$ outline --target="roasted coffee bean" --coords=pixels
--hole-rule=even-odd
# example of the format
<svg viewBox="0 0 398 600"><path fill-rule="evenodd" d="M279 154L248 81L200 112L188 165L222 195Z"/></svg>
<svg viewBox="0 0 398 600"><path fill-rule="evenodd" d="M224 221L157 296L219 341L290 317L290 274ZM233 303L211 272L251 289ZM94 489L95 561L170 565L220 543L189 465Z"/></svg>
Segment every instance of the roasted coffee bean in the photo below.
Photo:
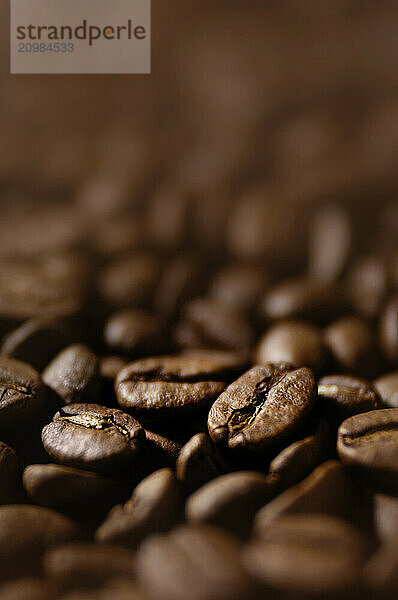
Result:
<svg viewBox="0 0 398 600"><path fill-rule="evenodd" d="M328 316L331 310L330 295L331 292L328 286L318 280L305 277L285 281L276 285L273 289L266 293L261 305L261 309L264 317L271 320L278 319L284 319L296 317L304 317L319 318L325 315Z"/></svg>
<svg viewBox="0 0 398 600"><path fill-rule="evenodd" d="M120 545L130 548L136 548L148 535L169 530L182 519L183 503L180 487L171 469L162 469L151 474L136 487L131 497L124 506L116 506L96 532L97 541Z"/></svg>
<svg viewBox="0 0 398 600"><path fill-rule="evenodd" d="M150 299L152 295L159 278L159 272L160 266L156 257L150 254L136 254L118 259L113 263L106 267L100 277L99 284L99 290L104 299L112 306L118 307L139 306L144 306Z"/></svg>
<svg viewBox="0 0 398 600"><path fill-rule="evenodd" d="M185 241L188 229L187 225L191 208L190 195L169 185L157 190L150 200L146 216L146 226L150 234L152 243L157 247L167 250L178 247Z"/></svg>
<svg viewBox="0 0 398 600"><path fill-rule="evenodd" d="M389 301L384 308L380 321L379 328L379 338L381 347L388 360L393 364L397 364L398 360L398 296L393 296Z"/></svg>
<svg viewBox="0 0 398 600"><path fill-rule="evenodd" d="M17 430L31 422L40 412L44 405L46 397L46 392L41 380L40 376L33 367L14 358L0 357L0 430L5 433L8 440L10 430Z"/></svg>
<svg viewBox="0 0 398 600"><path fill-rule="evenodd" d="M146 437L139 451L138 461L148 473L163 467L170 467L174 469L176 461L182 447L181 443L177 441L146 429L145 431Z"/></svg>
<svg viewBox="0 0 398 600"><path fill-rule="evenodd" d="M267 277L264 270L254 265L242 263L237 263L225 267L217 273L213 280L209 290L209 296L222 303L228 305L241 309L251 309L255 307L263 294L267 284Z"/></svg>
<svg viewBox="0 0 398 600"><path fill-rule="evenodd" d="M42 439L44 447L51 458L57 462L65 465L111 475L128 470L131 466L140 444L145 438L145 432L138 422L132 417L119 410L108 408L94 404L70 404L61 409L54 417L53 422L45 426L42 432Z"/></svg>
<svg viewBox="0 0 398 600"><path fill-rule="evenodd" d="M376 379L373 383L374 387L379 394L384 404L388 407L398 407L398 372L393 372L380 377Z"/></svg>
<svg viewBox="0 0 398 600"><path fill-rule="evenodd" d="M353 468L359 473L363 479L368 481L373 485L382 490L398 490L398 484L398 408L392 408L371 411L363 414L355 415L342 423L338 431L337 450L342 461Z"/></svg>
<svg viewBox="0 0 398 600"><path fill-rule="evenodd" d="M118 577L133 578L134 568L134 555L126 549L105 544L69 543L52 548L47 551L43 559L43 569L48 578L65 588L78 586L99 587L105 581Z"/></svg>
<svg viewBox="0 0 398 600"><path fill-rule="evenodd" d="M176 328L174 336L179 346L185 348L212 348L236 352L246 356L251 346L252 340L252 333L250 325L244 313L233 307L205 298L196 298L183 307L182 319Z"/></svg>
<svg viewBox="0 0 398 600"><path fill-rule="evenodd" d="M373 516L374 526L377 538L382 541L395 540L398 529L398 498L381 494L373 494Z"/></svg>
<svg viewBox="0 0 398 600"><path fill-rule="evenodd" d="M182 448L176 462L176 478L183 483L184 489L187 493L191 493L209 481L225 473L229 470L226 459L222 456L218 449L207 434L203 433L198 433L191 438Z"/></svg>
<svg viewBox="0 0 398 600"><path fill-rule="evenodd" d="M319 598L340 598L342 593L353 591L360 581L361 568L366 556L367 545L360 533L351 525L335 517L327 515L308 514L283 516L261 533L261 537L250 542L243 552L244 565L252 576L272 592L279 594L288 594L288 597Z"/></svg>
<svg viewBox="0 0 398 600"><path fill-rule="evenodd" d="M67 323L47 318L37 318L25 322L6 336L1 346L0 355L9 356L28 363L40 372L53 358L59 351L70 343L70 337L67 332Z"/></svg>
<svg viewBox="0 0 398 600"><path fill-rule="evenodd" d="M291 513L303 515L307 513L325 513L344 517L350 514L353 501L353 493L351 483L341 464L336 461L330 460L317 467L311 474L302 481L284 492L266 505L257 513L255 521L255 532L259 535L268 528L270 524L285 515Z"/></svg>
<svg viewBox="0 0 398 600"><path fill-rule="evenodd" d="M225 529L239 536L245 537L249 535L254 517L259 508L272 498L276 491L274 486L264 474L251 471L241 471L220 476L201 487L188 498L186 506L186 520L193 523L208 523Z"/></svg>
<svg viewBox="0 0 398 600"><path fill-rule="evenodd" d="M144 359L128 364L118 375L115 386L118 403L122 408L133 411L144 418L166 418L171 415L182 416L187 412L207 406L225 389L227 382L242 371L244 364L241 359L232 354L208 351L193 351L175 355Z"/></svg>
<svg viewBox="0 0 398 600"><path fill-rule="evenodd" d="M239 600L246 600L250 595L252 587L251 582L242 567L239 552L239 547L229 535L207 526L185 526L173 530L170 534L154 536L147 540L140 548L137 557L137 573L138 581L144 592L153 600Z"/></svg>
<svg viewBox="0 0 398 600"><path fill-rule="evenodd" d="M14 450L3 442L0 442L0 504L16 504L22 502L24 498L24 495L22 487L22 475L23 465L21 461Z"/></svg>
<svg viewBox="0 0 398 600"><path fill-rule="evenodd" d="M126 486L119 481L102 477L94 473L54 464L35 464L27 466L23 474L23 483L27 494L36 504L54 509L63 512L73 514L102 513L126 497Z"/></svg>
<svg viewBox="0 0 398 600"><path fill-rule="evenodd" d="M43 579L26 577L14 580L0 587L0 597L4 600L54 600L56 593L55 587L47 580Z"/></svg>
<svg viewBox="0 0 398 600"><path fill-rule="evenodd" d="M360 313L366 317L374 317L378 311L384 299L387 290L388 282L388 275L386 266L383 260L376 256L369 256L362 259L355 264L349 274L347 285L348 289L348 295L354 308Z"/></svg>
<svg viewBox="0 0 398 600"><path fill-rule="evenodd" d="M111 258L131 251L142 246L143 240L145 234L144 225L141 218L137 215L133 215L129 213L124 213L110 216L104 221L96 222L96 226L90 234L90 243L97 252L102 256Z"/></svg>
<svg viewBox="0 0 398 600"><path fill-rule="evenodd" d="M359 413L364 413L382 407L382 402L376 390L370 383L365 380L347 375L330 375L321 378L318 383L318 403L321 411L327 421L337 427L343 421L349 417Z"/></svg>
<svg viewBox="0 0 398 600"><path fill-rule="evenodd" d="M339 367L352 373L369 374L369 368L374 360L374 345L370 328L364 319L354 316L348 316L337 320L330 324L324 331L324 337L325 343Z"/></svg>
<svg viewBox="0 0 398 600"><path fill-rule="evenodd" d="M105 381L109 381L113 382L116 378L118 373L122 368L126 366L127 362L124 358L117 356L108 356L100 359L99 368L100 375Z"/></svg>
<svg viewBox="0 0 398 600"><path fill-rule="evenodd" d="M308 266L309 274L315 279L328 282L336 280L343 271L348 260L351 241L351 228L347 212L341 206L335 205L329 205L321 208L314 216L311 223L309 237L309 264Z"/></svg>
<svg viewBox="0 0 398 600"><path fill-rule="evenodd" d="M104 337L106 345L113 350L117 350L123 353L136 356L144 353L156 354L160 348L161 338L160 340L161 328L159 320L155 315L136 309L125 309L113 314L109 319L105 325L104 332Z"/></svg>
<svg viewBox="0 0 398 600"><path fill-rule="evenodd" d="M300 434L298 440L292 443L283 450L271 461L269 469L270 475L278 479L281 486L285 489L295 484L306 476L321 463L331 458L333 442L331 433L325 421L321 419L316 419L308 424Z"/></svg>
<svg viewBox="0 0 398 600"><path fill-rule="evenodd" d="M66 404L76 402L93 402L97 400L99 394L101 382L99 371L99 361L95 354L86 346L79 344L74 344L63 349L47 366L42 375L43 381L60 396Z"/></svg>
<svg viewBox="0 0 398 600"><path fill-rule="evenodd" d="M269 362L288 362L297 367L306 366L317 371L321 366L324 361L325 353L321 331L316 327L309 323L298 321L286 321L276 324L270 327L260 340L255 351L255 363L262 364Z"/></svg>
<svg viewBox="0 0 398 600"><path fill-rule="evenodd" d="M380 598L385 598L389 600L395 598L398 590L398 578L397 574L398 568L398 545L396 539L390 539L379 547L366 564L363 571L363 579L367 589L372 595L369 597Z"/></svg>
<svg viewBox="0 0 398 600"><path fill-rule="evenodd" d="M83 535L78 526L71 520L49 509L40 507L24 505L0 506L0 544L2 548L7 550L0 553L0 578L10 578L33 574L39 571L40 562L43 554L47 549L54 545L71 541L78 541L82 539Z"/></svg>
<svg viewBox="0 0 398 600"><path fill-rule="evenodd" d="M276 445L299 428L307 418L315 402L315 378L308 368L295 369L285 363L269 363L264 366L253 367L228 387L214 403L209 412L208 425L210 435L215 442L224 444L231 448L258 452Z"/></svg>

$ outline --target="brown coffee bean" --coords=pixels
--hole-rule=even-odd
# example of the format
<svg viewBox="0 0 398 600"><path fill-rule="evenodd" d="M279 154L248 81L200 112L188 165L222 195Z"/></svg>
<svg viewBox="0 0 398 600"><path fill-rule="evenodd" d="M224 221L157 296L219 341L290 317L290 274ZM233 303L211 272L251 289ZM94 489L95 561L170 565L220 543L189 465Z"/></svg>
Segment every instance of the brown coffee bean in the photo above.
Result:
<svg viewBox="0 0 398 600"><path fill-rule="evenodd" d="M288 362L297 367L306 366L315 370L320 368L324 360L325 351L323 343L321 330L309 323L298 321L285 321L277 324L270 327L260 340L255 351L255 361L259 364L263 364L269 362Z"/></svg>
<svg viewBox="0 0 398 600"><path fill-rule="evenodd" d="M367 589L373 595L370 597L381 598L387 598L392 600L396 596L398 589L398 578L397 574L398 568L398 558L397 560L398 547L396 539L390 539L379 547L366 564L363 571L363 579Z"/></svg>
<svg viewBox="0 0 398 600"><path fill-rule="evenodd" d="M319 280L304 277L291 279L278 284L272 289L266 293L261 305L262 312L266 319L284 319L298 317L305 317L318 318L329 313L332 307L330 301L330 291L329 287Z"/></svg>
<svg viewBox="0 0 398 600"><path fill-rule="evenodd" d="M99 361L96 355L87 347L81 344L74 344L63 349L47 366L43 372L42 377L44 382L59 395L66 404L76 402L95 402L98 398L101 382L99 371Z"/></svg>
<svg viewBox="0 0 398 600"><path fill-rule="evenodd" d="M139 584L145 593L153 600L242 600L250 597L252 585L241 564L238 545L228 534L206 526L184 526L176 529L167 535L153 536L142 545L137 556L137 575Z"/></svg>
<svg viewBox="0 0 398 600"><path fill-rule="evenodd" d="M391 408L372 411L354 416L343 422L338 430L337 450L342 461L360 473L363 478L382 490L398 490L398 408Z"/></svg>
<svg viewBox="0 0 398 600"><path fill-rule="evenodd" d="M104 332L104 337L106 345L113 350L128 354L138 355L149 352L156 353L156 348L160 349L160 342L161 326L159 320L155 315L136 309L125 309L115 313L110 317L105 325Z"/></svg>
<svg viewBox="0 0 398 600"><path fill-rule="evenodd" d="M398 296L393 296L385 306L382 313L379 326L379 338L381 347L387 359L393 364L397 364L398 360Z"/></svg>
<svg viewBox="0 0 398 600"><path fill-rule="evenodd" d="M389 373L378 378L373 382L374 387L379 394L384 404L388 407L398 407L398 372L392 372L394 373Z"/></svg>
<svg viewBox="0 0 398 600"><path fill-rule="evenodd" d="M136 487L131 497L124 506L116 506L96 532L96 541L120 545L130 548L136 548L148 535L169 530L181 520L183 508L183 502L180 487L171 469L161 469L151 474Z"/></svg>
<svg viewBox="0 0 398 600"><path fill-rule="evenodd" d="M320 408L326 420L335 426L337 426L347 418L356 414L363 413L382 407L382 402L377 392L370 383L365 380L347 375L328 375L320 379L318 383L318 395Z"/></svg>
<svg viewBox="0 0 398 600"><path fill-rule="evenodd" d="M53 600L56 596L55 586L49 581L44 579L26 577L24 578L16 579L0 587L0 597L4 600Z"/></svg>
<svg viewBox="0 0 398 600"><path fill-rule="evenodd" d="M208 435L204 433L198 433L191 438L182 448L176 462L176 476L178 480L182 482L185 491L191 493L209 481L228 471L228 466L226 461Z"/></svg>
<svg viewBox="0 0 398 600"><path fill-rule="evenodd" d="M222 269L217 273L212 282L208 294L218 302L241 309L251 309L255 307L263 294L267 283L267 277L263 269L254 265L242 263L235 263Z"/></svg>
<svg viewBox="0 0 398 600"><path fill-rule="evenodd" d="M283 516L261 533L261 537L250 542L243 552L244 564L251 575L268 589L278 594L287 594L291 597L316 598L342 597L338 594L352 591L359 584L362 565L366 556L366 543L359 531L344 521L329 515L308 514Z"/></svg>
<svg viewBox="0 0 398 600"><path fill-rule="evenodd" d="M117 356L107 356L100 359L99 365L99 369L100 375L105 381L109 381L113 382L116 378L118 373L122 368L126 366L127 362L124 358Z"/></svg>
<svg viewBox="0 0 398 600"><path fill-rule="evenodd" d="M283 450L271 461L269 469L270 475L278 479L281 486L285 489L297 483L306 476L321 463L331 457L333 443L331 433L325 421L321 419L316 419L308 424L300 434L299 439L288 446Z"/></svg>
<svg viewBox="0 0 398 600"><path fill-rule="evenodd" d="M257 366L248 371L229 386L214 403L210 410L208 418L208 429L213 441L222 443L233 449L248 450L258 452L277 444L299 428L309 415L315 400L315 381L312 373L308 368L295 369L284 363L269 363L264 366Z"/></svg>
<svg viewBox="0 0 398 600"><path fill-rule="evenodd" d="M0 442L0 504L16 504L21 503L24 499L24 495L22 487L22 475L23 465L21 461L14 450L3 442Z"/></svg>
<svg viewBox="0 0 398 600"><path fill-rule="evenodd" d="M141 426L134 418L119 410L108 408L94 404L70 404L61 409L54 417L53 422L45 426L42 432L42 439L44 447L52 459L64 465L111 475L128 470L131 466L140 444L145 438L145 432Z"/></svg>
<svg viewBox="0 0 398 600"><path fill-rule="evenodd" d="M350 514L352 506L352 487L350 481L341 464L331 459L318 467L302 481L281 494L262 508L257 514L255 520L255 532L259 535L268 528L270 524L287 514L325 513L344 517Z"/></svg>
<svg viewBox="0 0 398 600"><path fill-rule="evenodd" d="M145 418L166 418L173 414L181 416L196 409L206 406L225 389L227 382L244 369L241 359L232 354L207 351L194 351L174 355L143 359L129 364L118 374L115 385L116 393L119 405L124 409L131 410Z"/></svg>
<svg viewBox="0 0 398 600"><path fill-rule="evenodd" d="M348 316L337 320L332 323L325 329L324 334L325 344L340 367L352 373L364 373L369 370L374 352L374 345L371 331L365 320L355 316Z"/></svg>
<svg viewBox="0 0 398 600"><path fill-rule="evenodd" d="M193 523L208 523L225 529L239 536L245 537L249 535L253 519L258 509L275 495L275 488L264 474L251 471L241 471L220 476L201 487L188 498L186 505L186 520Z"/></svg>
<svg viewBox="0 0 398 600"><path fill-rule="evenodd" d="M386 266L382 259L376 256L367 256L356 263L349 274L348 282L347 284L349 297L354 308L365 317L374 317L378 311L385 296L388 284L388 275Z"/></svg>
<svg viewBox="0 0 398 600"><path fill-rule="evenodd" d="M375 530L377 538L382 541L395 540L398 529L398 498L377 493L373 495L373 517Z"/></svg>

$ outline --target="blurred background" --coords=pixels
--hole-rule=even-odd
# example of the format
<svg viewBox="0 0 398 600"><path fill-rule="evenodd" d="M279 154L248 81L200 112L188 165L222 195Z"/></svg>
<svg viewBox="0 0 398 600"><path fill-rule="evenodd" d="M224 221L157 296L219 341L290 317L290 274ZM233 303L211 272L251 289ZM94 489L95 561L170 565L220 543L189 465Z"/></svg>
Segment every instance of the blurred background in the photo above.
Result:
<svg viewBox="0 0 398 600"><path fill-rule="evenodd" d="M333 316L354 308L372 322L397 282L398 180L398 3L385 0L152 0L152 75L134 76L39 76L9 75L9 6L2 0L0 26L1 71L0 86L0 257L0 307L3 319L21 320L44 314L76 312L81 292L88 312L107 316L116 310L135 307L175 318L182 305L195 296L210 295L213 300L253 307L278 280L308 276L327 295L333 290ZM299 308L270 308L261 308L263 319L301 315L305 287ZM177 336L180 345L194 345L192 327L183 326ZM238 290L251 287L250 298L237 301Z"/></svg>

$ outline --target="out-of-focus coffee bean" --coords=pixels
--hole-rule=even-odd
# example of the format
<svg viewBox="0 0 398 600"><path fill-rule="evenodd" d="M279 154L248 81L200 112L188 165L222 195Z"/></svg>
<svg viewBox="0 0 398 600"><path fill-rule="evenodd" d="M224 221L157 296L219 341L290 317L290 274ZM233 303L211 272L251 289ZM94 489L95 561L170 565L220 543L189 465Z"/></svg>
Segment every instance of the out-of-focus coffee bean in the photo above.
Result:
<svg viewBox="0 0 398 600"><path fill-rule="evenodd" d="M155 246L166 250L180 246L186 240L187 236L190 205L191 204L189 195L181 191L170 186L159 189L151 199L148 206L146 217L146 226L152 242Z"/></svg>
<svg viewBox="0 0 398 600"><path fill-rule="evenodd" d="M270 524L285 515L293 513L302 516L308 513L316 513L331 514L344 517L350 514L352 506L352 485L341 464L334 460L330 460L317 467L311 474L299 483L285 491L262 508L257 514L255 520L255 532L259 535L268 528Z"/></svg>
<svg viewBox="0 0 398 600"><path fill-rule="evenodd" d="M382 376L376 379L373 383L374 388L376 389L382 400L384 404L388 407L398 407L398 372L393 372Z"/></svg>
<svg viewBox="0 0 398 600"><path fill-rule="evenodd" d="M391 539L379 547L377 551L371 557L366 564L363 571L363 579L367 589L370 591L371 597L392 599L396 596L398 589L398 578L397 574L398 568L398 545L396 539Z"/></svg>
<svg viewBox="0 0 398 600"><path fill-rule="evenodd" d="M288 362L298 367L307 366L317 371L324 362L325 354L321 331L315 326L306 322L289 320L274 325L270 327L260 340L255 351L255 361L259 364L263 364L269 362Z"/></svg>
<svg viewBox="0 0 398 600"><path fill-rule="evenodd" d="M119 356L107 356L100 359L99 368L100 376L105 380L114 381L119 371L126 366L127 360Z"/></svg>
<svg viewBox="0 0 398 600"><path fill-rule="evenodd" d="M38 414L43 407L46 393L40 377L36 370L28 364L13 358L4 357L0 357L0 430L6 434L7 438L12 430L17 430L31 422Z"/></svg>
<svg viewBox="0 0 398 600"><path fill-rule="evenodd" d="M43 569L49 579L64 587L88 586L99 587L105 581L118 577L133 578L134 570L134 555L126 549L105 544L69 543L49 549L43 557Z"/></svg>
<svg viewBox="0 0 398 600"><path fill-rule="evenodd" d="M176 476L178 480L182 482L185 491L191 493L209 481L228 471L228 466L226 461L208 435L204 433L198 433L191 438L182 448L176 462Z"/></svg>
<svg viewBox="0 0 398 600"><path fill-rule="evenodd" d="M331 457L333 442L331 433L325 421L321 419L315 419L308 424L300 434L298 440L292 443L284 449L271 461L269 469L270 475L276 477L280 482L281 486L285 489L297 483L311 472L321 463Z"/></svg>
<svg viewBox="0 0 398 600"><path fill-rule="evenodd" d="M59 351L70 343L70 335L68 335L66 323L45 318L39 318L27 321L7 335L3 340L0 351L1 355L13 357L29 364L39 371L45 367Z"/></svg>
<svg viewBox="0 0 398 600"><path fill-rule="evenodd" d="M369 372L369 368L372 364L373 355L375 351L375 346L372 336L371 330L366 321L356 316L348 316L337 320L330 324L324 331L324 338L325 344L340 367L352 373L364 374Z"/></svg>
<svg viewBox="0 0 398 600"><path fill-rule="evenodd" d="M352 592L360 581L361 568L366 556L367 549L366 541L353 526L334 516L326 515L309 514L283 516L261 533L260 539L255 539L246 546L243 553L244 564L251 575L272 592L279 594L286 594L290 597L320 598L339 597L341 593Z"/></svg>
<svg viewBox="0 0 398 600"><path fill-rule="evenodd" d="M381 347L387 359L393 364L398 364L398 296L393 296L388 302L384 308L381 317L379 325L379 338Z"/></svg>
<svg viewBox="0 0 398 600"><path fill-rule="evenodd" d="M140 247L144 241L145 231L144 224L138 216L127 213L113 216L106 220L100 222L100 224L97 222L90 238L91 243L95 250L101 255L105 257L109 257L128 252Z"/></svg>
<svg viewBox="0 0 398 600"><path fill-rule="evenodd" d="M0 552L0 578L9 578L33 574L39 572L40 563L42 556L47 549L54 545L71 541L79 541L83 536L79 528L72 520L46 508L24 505L0 506L0 543L2 548L7 548L6 552Z"/></svg>
<svg viewBox="0 0 398 600"><path fill-rule="evenodd" d="M228 534L204 525L200 526L186 526L175 529L168 535L153 536L142 545L137 556L137 573L138 581L144 592L153 600L237 600L242 600L250 597L252 585L241 564L238 544Z"/></svg>
<svg viewBox="0 0 398 600"><path fill-rule="evenodd" d="M115 386L118 402L122 408L133 411L145 418L166 418L172 414L182 416L188 412L209 405L225 388L228 382L243 370L244 364L240 358L233 354L213 351L192 351L170 356L152 357L136 361L126 366L118 375Z"/></svg>
<svg viewBox="0 0 398 600"><path fill-rule="evenodd" d="M56 593L54 586L47 580L43 579L26 577L24 578L16 579L0 587L0 597L4 600L54 600Z"/></svg>
<svg viewBox="0 0 398 600"><path fill-rule="evenodd" d="M383 406L382 402L377 392L374 388L368 381L347 375L329 375L321 378L318 383L318 393L319 405L321 412L327 421L337 427L346 419L358 413L363 413L374 410Z"/></svg>
<svg viewBox="0 0 398 600"><path fill-rule="evenodd" d="M42 441L47 452L52 459L64 465L110 475L128 470L131 466L140 444L145 438L145 432L138 422L132 417L121 411L94 404L69 404L54 415L53 422L45 426L42 432Z"/></svg>
<svg viewBox="0 0 398 600"><path fill-rule="evenodd" d="M351 270L349 274L347 284L349 297L354 308L365 317L374 317L379 309L384 299L387 290L388 280L387 268L383 260L376 256L369 256L357 262Z"/></svg>
<svg viewBox="0 0 398 600"><path fill-rule="evenodd" d="M247 537L250 533L252 522L256 513L261 506L275 495L275 488L264 474L251 471L240 471L220 476L201 487L188 498L186 506L186 517L189 522L196 523L207 523L220 527L240 536Z"/></svg>
<svg viewBox="0 0 398 600"><path fill-rule="evenodd" d="M311 277L324 281L335 281L343 271L346 265L349 254L351 242L351 228L349 218L347 212L341 207L337 205L329 205L324 207L313 217L310 228L309 237L309 262L308 269Z"/></svg>
<svg viewBox="0 0 398 600"><path fill-rule="evenodd" d="M221 269L214 277L209 290L209 296L218 302L235 307L239 309L252 309L257 304L265 290L267 283L267 277L265 270L253 264L235 263Z"/></svg>
<svg viewBox="0 0 398 600"><path fill-rule="evenodd" d="M398 408L392 408L372 411L356 415L344 421L338 429L337 450L341 460L360 474L362 478L383 491L398 490L398 468L397 464L398 440Z"/></svg>
<svg viewBox="0 0 398 600"><path fill-rule="evenodd" d="M398 529L398 498L378 493L373 495L373 515L375 531L378 539L382 541L395 540Z"/></svg>
<svg viewBox="0 0 398 600"><path fill-rule="evenodd" d="M315 401L315 378L308 368L295 369L285 363L269 363L263 366L257 366L248 371L230 385L217 399L211 407L208 418L208 427L210 435L215 442L225 444L231 449L249 450L257 452L276 445L300 427L307 418Z"/></svg>
<svg viewBox="0 0 398 600"><path fill-rule="evenodd" d="M22 486L22 475L23 465L21 461L14 450L3 442L0 442L0 504L17 504L23 502L24 496Z"/></svg>
<svg viewBox="0 0 398 600"><path fill-rule="evenodd" d="M126 497L126 487L119 481L102 477L94 473L55 464L34 464L26 467L23 476L23 484L28 495L36 504L70 514L83 513L101 513Z"/></svg>
<svg viewBox="0 0 398 600"><path fill-rule="evenodd" d="M80 402L95 402L98 398L101 382L99 371L99 361L96 355L87 347L81 344L75 344L67 347L57 354L54 358L47 366L42 374L43 381L60 396L65 403Z"/></svg>
<svg viewBox="0 0 398 600"><path fill-rule="evenodd" d="M252 341L252 331L249 323L244 313L234 307L206 298L196 298L183 307L181 320L175 329L174 336L177 342L181 347L194 348L213 348L234 351L244 356L248 354Z"/></svg>
<svg viewBox="0 0 398 600"><path fill-rule="evenodd" d="M150 301L160 275L160 266L156 257L149 254L135 254L120 258L106 267L100 275L99 284L99 290L102 296L111 305L117 307L140 306L145 306Z"/></svg>
<svg viewBox="0 0 398 600"><path fill-rule="evenodd" d="M138 355L144 353L156 354L160 348L161 326L159 319L153 314L136 309L125 309L113 314L105 324L104 333L105 344L110 348L131 355Z"/></svg>
<svg viewBox="0 0 398 600"><path fill-rule="evenodd" d="M120 545L131 548L135 548L148 536L154 533L168 531L181 520L183 511L183 502L180 487L171 469L162 469L151 474L136 487L131 497L124 506L116 506L96 532L96 541Z"/></svg>

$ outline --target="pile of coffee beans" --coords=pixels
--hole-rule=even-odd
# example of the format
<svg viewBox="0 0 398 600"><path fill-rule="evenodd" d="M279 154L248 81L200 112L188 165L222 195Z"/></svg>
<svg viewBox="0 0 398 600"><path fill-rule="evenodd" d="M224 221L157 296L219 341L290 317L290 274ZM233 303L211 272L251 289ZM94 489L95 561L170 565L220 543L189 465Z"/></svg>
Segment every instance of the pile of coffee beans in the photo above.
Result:
<svg viewBox="0 0 398 600"><path fill-rule="evenodd" d="M158 204L100 215L89 235L78 228L86 213L78 201L68 207L70 219L60 223L57 237L43 228L25 238L24 253L10 245L3 249L0 264L0 521L0 597L21 600L209 600L392 598L398 593L398 259L396 239L379 229L388 204L366 206L330 201L306 207L304 225L297 204L272 204L256 190L257 215L244 212L245 192L228 213L216 249L197 244L189 217L190 198L186 199L183 219L180 195L168 196L170 215L163 224ZM60 218L68 205L37 203L40 220L59 210ZM298 217L297 226L287 240L285 211ZM267 230L265 215L272 205L273 230ZM371 251L367 246L370 223L373 228ZM141 223L134 240L134 220Z"/></svg>

